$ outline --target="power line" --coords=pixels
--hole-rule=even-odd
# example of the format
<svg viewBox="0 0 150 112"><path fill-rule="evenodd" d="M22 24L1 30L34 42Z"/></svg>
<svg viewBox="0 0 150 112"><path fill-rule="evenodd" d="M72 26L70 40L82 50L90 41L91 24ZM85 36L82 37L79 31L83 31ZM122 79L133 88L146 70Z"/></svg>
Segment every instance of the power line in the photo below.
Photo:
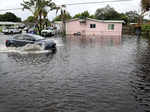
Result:
<svg viewBox="0 0 150 112"><path fill-rule="evenodd" d="M110 2L123 2L134 1L132 0L111 0L113 1L108 1L94 2L86 2L76 3L64 4L62 4L67 6L72 5L81 5L94 4L98 4ZM20 10L24 8L13 8L11 9L0 9L0 11L5 11L16 10Z"/></svg>
<svg viewBox="0 0 150 112"><path fill-rule="evenodd" d="M95 2L88 2L76 3L64 4L65 5L80 5L93 4L97 4L111 2L123 2L134 1L132 0L115 0L111 1L107 1Z"/></svg>

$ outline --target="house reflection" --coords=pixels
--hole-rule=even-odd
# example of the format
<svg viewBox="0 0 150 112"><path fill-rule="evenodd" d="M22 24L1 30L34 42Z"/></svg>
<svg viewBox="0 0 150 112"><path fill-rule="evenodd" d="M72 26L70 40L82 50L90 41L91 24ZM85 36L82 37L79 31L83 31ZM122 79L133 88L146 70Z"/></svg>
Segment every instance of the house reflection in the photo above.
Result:
<svg viewBox="0 0 150 112"><path fill-rule="evenodd" d="M74 43L76 42L77 43L84 44L82 45L86 44L86 45L90 44L102 46L117 46L121 44L121 41L122 37L120 36L94 36L96 35L90 36L79 36L69 35L71 36L67 36L67 40L68 40Z"/></svg>
<svg viewBox="0 0 150 112"><path fill-rule="evenodd" d="M150 42L147 42L147 44L143 44L143 42L141 40L137 39L137 43L135 47L136 47L135 56L135 62L134 64L135 68L132 72L131 74L132 74L131 78L130 83L132 89L132 93L135 99L140 106L139 108L143 110L140 111L144 110L144 112L149 112L150 110L150 73L149 75L150 71Z"/></svg>

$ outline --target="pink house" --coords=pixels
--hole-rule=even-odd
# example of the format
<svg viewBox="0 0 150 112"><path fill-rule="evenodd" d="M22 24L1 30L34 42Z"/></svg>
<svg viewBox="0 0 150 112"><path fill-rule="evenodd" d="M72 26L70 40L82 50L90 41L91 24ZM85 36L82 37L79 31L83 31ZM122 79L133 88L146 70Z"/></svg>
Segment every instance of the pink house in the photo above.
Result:
<svg viewBox="0 0 150 112"><path fill-rule="evenodd" d="M77 33L83 35L89 35L87 36L91 35L104 36L121 36L122 34L122 25L123 21L121 20L100 20L92 19L86 18L88 19L73 19L66 22L66 34L68 35L72 35Z"/></svg>

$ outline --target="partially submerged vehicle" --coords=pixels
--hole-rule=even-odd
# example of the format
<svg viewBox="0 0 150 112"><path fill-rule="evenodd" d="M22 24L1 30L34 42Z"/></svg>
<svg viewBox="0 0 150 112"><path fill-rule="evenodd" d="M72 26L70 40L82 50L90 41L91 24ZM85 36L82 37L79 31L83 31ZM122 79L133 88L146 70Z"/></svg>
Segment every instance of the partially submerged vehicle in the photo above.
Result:
<svg viewBox="0 0 150 112"><path fill-rule="evenodd" d="M44 50L55 50L56 48L56 43L52 40L47 40L44 38L38 35L30 34L19 34L15 36L11 39L6 40L6 47L19 47L26 46L28 44L33 44L41 46Z"/></svg>
<svg viewBox="0 0 150 112"><path fill-rule="evenodd" d="M55 29L53 27L49 27L41 31L42 36L46 37L47 36L54 36L56 32L55 33Z"/></svg>

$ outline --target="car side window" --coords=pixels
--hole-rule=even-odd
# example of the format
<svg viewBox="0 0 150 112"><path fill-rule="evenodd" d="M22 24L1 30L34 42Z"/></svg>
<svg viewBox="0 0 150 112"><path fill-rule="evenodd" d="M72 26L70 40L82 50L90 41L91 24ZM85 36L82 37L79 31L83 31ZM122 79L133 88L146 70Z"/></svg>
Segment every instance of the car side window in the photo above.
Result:
<svg viewBox="0 0 150 112"><path fill-rule="evenodd" d="M14 39L19 40L24 40L23 36L22 35L18 35L14 37Z"/></svg>
<svg viewBox="0 0 150 112"><path fill-rule="evenodd" d="M30 41L35 41L35 40L32 36L24 35L24 39Z"/></svg>

